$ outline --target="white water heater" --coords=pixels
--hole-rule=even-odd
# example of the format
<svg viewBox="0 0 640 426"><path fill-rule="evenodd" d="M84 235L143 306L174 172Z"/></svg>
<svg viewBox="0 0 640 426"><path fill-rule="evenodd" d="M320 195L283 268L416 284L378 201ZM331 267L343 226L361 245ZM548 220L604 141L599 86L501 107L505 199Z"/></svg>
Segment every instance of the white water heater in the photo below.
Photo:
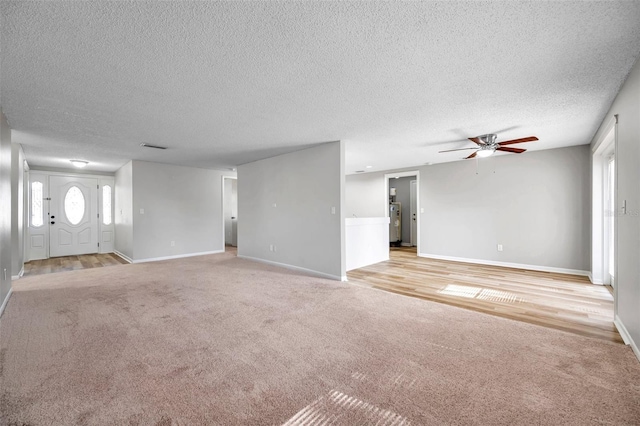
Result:
<svg viewBox="0 0 640 426"><path fill-rule="evenodd" d="M391 244L395 244L399 245L402 239L402 227L401 210L402 210L400 202L393 202L389 204L389 215L390 219L389 228L389 240Z"/></svg>

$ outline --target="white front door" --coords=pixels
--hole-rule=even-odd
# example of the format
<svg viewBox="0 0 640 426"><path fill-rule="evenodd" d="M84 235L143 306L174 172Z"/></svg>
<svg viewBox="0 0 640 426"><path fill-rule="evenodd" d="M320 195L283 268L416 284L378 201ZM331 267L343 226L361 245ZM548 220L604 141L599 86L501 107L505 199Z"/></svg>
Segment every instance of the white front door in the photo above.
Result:
<svg viewBox="0 0 640 426"><path fill-rule="evenodd" d="M50 244L50 257L66 256L93 253L98 253L98 199L97 192L98 182L96 178L91 178L71 176L49 176L50 200L49 220Z"/></svg>

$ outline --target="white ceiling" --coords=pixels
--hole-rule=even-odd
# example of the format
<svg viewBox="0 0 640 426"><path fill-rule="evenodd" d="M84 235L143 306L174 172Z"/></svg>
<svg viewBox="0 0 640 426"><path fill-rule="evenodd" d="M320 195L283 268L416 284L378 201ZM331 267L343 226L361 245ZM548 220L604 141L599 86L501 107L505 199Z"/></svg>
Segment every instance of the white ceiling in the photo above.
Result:
<svg viewBox="0 0 640 426"><path fill-rule="evenodd" d="M114 171L132 158L197 167L222 169L326 141L347 140L347 172L391 169L460 159L469 153L437 154L441 150L473 146L463 138L499 131L498 141L536 134L540 141L517 146L533 150L588 144L640 52L640 1L570 2L172 2L11 2L2 0L1 105L13 130L13 142L22 143L30 165L68 168L70 158L89 159L91 171ZM165 152L140 148L140 142L169 146Z"/></svg>

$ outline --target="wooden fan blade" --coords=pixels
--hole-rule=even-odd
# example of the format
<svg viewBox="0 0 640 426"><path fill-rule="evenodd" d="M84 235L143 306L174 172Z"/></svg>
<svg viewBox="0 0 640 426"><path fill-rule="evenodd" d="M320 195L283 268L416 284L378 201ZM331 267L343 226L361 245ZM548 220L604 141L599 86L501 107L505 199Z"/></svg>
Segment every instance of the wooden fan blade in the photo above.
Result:
<svg viewBox="0 0 640 426"><path fill-rule="evenodd" d="M476 157L477 152L475 152L473 153L464 159L470 159Z"/></svg>
<svg viewBox="0 0 640 426"><path fill-rule="evenodd" d="M483 145L483 144L478 137L475 137L471 138L467 138L470 140L475 143L479 145Z"/></svg>
<svg viewBox="0 0 640 426"><path fill-rule="evenodd" d="M531 137L528 137L500 142L497 144L501 146L507 145L521 143L535 141L539 140L538 139L538 138L534 136L529 136Z"/></svg>
<svg viewBox="0 0 640 426"><path fill-rule="evenodd" d="M471 149L476 150L479 148L473 147L471 148L455 149L451 150L439 151L439 153L449 152L465 150L469 150Z"/></svg>
<svg viewBox="0 0 640 426"><path fill-rule="evenodd" d="M496 148L497 151L501 151L515 153L522 153L526 151L526 149L512 148L503 147L500 147Z"/></svg>

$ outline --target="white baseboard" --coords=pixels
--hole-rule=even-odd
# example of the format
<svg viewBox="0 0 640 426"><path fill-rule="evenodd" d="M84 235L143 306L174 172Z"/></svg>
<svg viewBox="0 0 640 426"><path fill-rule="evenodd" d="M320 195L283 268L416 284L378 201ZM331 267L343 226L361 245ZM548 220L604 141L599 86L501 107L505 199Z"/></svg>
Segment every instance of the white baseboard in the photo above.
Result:
<svg viewBox="0 0 640 426"><path fill-rule="evenodd" d="M341 276L329 274L305 268L287 264L277 262L264 259L241 255L239 255L236 257L267 264L276 266L305 273L323 278L326 278L339 281L347 281L347 276Z"/></svg>
<svg viewBox="0 0 640 426"><path fill-rule="evenodd" d="M616 315L614 320L614 324L621 336L625 344L630 345L636 357L640 362L640 351L638 347L630 335L628 331L618 316Z"/></svg>
<svg viewBox="0 0 640 426"><path fill-rule="evenodd" d="M403 243L405 242L401 243L401 246L404 247L409 247L413 246L409 243Z"/></svg>
<svg viewBox="0 0 640 426"><path fill-rule="evenodd" d="M10 288L10 289L1 305L0 306L0 317L1 317L7 304L8 304L9 299L12 294L13 290L13 288Z"/></svg>
<svg viewBox="0 0 640 426"><path fill-rule="evenodd" d="M592 284L601 285L605 285L605 283L600 279L595 279L594 280L593 275L590 271L588 273L588 277Z"/></svg>
<svg viewBox="0 0 640 426"><path fill-rule="evenodd" d="M12 276L12 280L16 280L20 278L24 275L24 266L23 266L20 271L17 275Z"/></svg>
<svg viewBox="0 0 640 426"><path fill-rule="evenodd" d="M504 267L537 271L558 273L585 276L589 276L589 271L571 269L551 267L535 265L513 263L487 260L463 258L449 256L435 255L422 253L418 253L418 256L428 258L468 263Z"/></svg>
<svg viewBox="0 0 640 426"><path fill-rule="evenodd" d="M113 253L129 263L133 263L133 260L127 256L120 252L116 250L114 250Z"/></svg>
<svg viewBox="0 0 640 426"><path fill-rule="evenodd" d="M198 256L214 254L224 253L224 250L216 250L214 251L202 252L185 254L179 255L160 257L155 258L137 259L132 261L133 264L150 262L167 260L183 258Z"/></svg>

